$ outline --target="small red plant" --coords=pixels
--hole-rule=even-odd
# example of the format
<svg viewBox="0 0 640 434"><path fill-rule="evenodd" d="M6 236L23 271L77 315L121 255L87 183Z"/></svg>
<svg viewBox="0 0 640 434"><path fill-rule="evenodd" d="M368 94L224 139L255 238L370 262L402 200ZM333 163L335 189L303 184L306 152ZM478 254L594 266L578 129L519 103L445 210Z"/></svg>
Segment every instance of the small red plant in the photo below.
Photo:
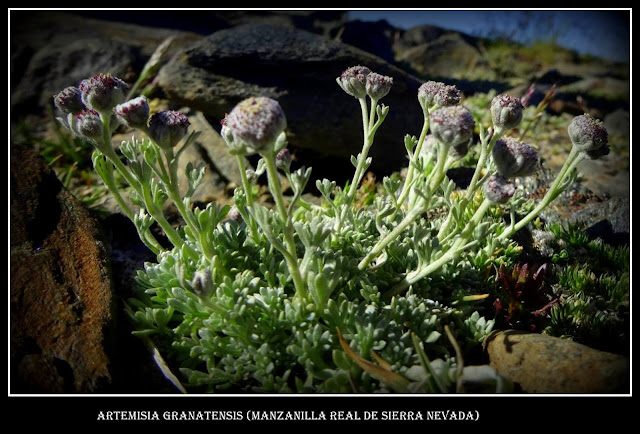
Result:
<svg viewBox="0 0 640 434"><path fill-rule="evenodd" d="M551 300L544 290L543 283L548 264L542 264L534 273L527 264L517 265L509 272L502 263L498 272L498 281L501 287L500 296L493 303L498 321L503 320L506 326L515 329L522 329L532 331L540 331L543 315L558 301L558 297Z"/></svg>

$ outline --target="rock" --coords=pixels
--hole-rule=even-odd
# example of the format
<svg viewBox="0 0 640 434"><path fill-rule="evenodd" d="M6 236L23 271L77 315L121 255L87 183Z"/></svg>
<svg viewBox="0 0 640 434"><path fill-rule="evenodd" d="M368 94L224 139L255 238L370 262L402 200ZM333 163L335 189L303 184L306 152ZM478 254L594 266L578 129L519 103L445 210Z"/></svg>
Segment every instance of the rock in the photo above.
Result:
<svg viewBox="0 0 640 434"><path fill-rule="evenodd" d="M99 227L76 198L64 189L51 169L47 167L35 152L23 146L11 146L10 217L10 297L11 349L10 354L12 370L11 391L15 393L60 393L64 392L85 393L104 391L110 384L109 360L105 351L108 329L112 319L113 302L107 250Z"/></svg>
<svg viewBox="0 0 640 434"><path fill-rule="evenodd" d="M610 135L618 135L628 139L630 136L630 114L628 110L619 109L608 114L603 121L605 127Z"/></svg>
<svg viewBox="0 0 640 434"><path fill-rule="evenodd" d="M399 50L405 49L429 43L437 39L446 34L455 33L455 32L437 26L429 25L421 25L410 28L402 33L396 44L396 49Z"/></svg>
<svg viewBox="0 0 640 434"><path fill-rule="evenodd" d="M81 80L99 73L112 73L132 85L137 78L136 71L140 71L155 49L168 37L174 38L167 54L167 58L180 48L202 37L193 33L144 27L128 24L107 22L60 12L30 13L17 13L12 24L12 53L20 62L12 72L11 82L18 82L11 96L12 118L28 113L42 112L45 107L52 107L52 96L67 86L78 85ZM25 59L25 53L34 53L30 59Z"/></svg>
<svg viewBox="0 0 640 434"><path fill-rule="evenodd" d="M460 33L447 33L432 41L407 49L399 55L398 60L406 62L415 70L430 77L464 78L468 70L478 67L487 67L487 63L478 49L472 45Z"/></svg>
<svg viewBox="0 0 640 434"><path fill-rule="evenodd" d="M519 383L524 391L531 393L630 393L630 362L628 358L615 354L599 351L571 341L541 334L519 332L510 330L493 333L487 337L484 344L490 359L490 364L499 374Z"/></svg>
<svg viewBox="0 0 640 434"><path fill-rule="evenodd" d="M422 82L376 57L355 48L302 31L262 24L250 24L218 32L186 49L160 70L159 85L173 102L199 110L215 121L219 121L242 99L257 95L269 96L278 100L286 113L288 124L288 141L295 147L310 149L317 155L327 155L343 159L347 167L349 157L358 153L362 147L361 112L357 101L342 91L335 81L344 69L354 65L366 65L376 72L394 77L394 86L382 102L391 108L384 125L379 129L370 154L373 158L373 169L388 173L406 164L406 156L401 141L406 133L418 134L422 124L422 113L417 102L417 90ZM352 169L344 178L352 176Z"/></svg>
<svg viewBox="0 0 640 434"><path fill-rule="evenodd" d="M52 99L59 91L69 86L77 86L81 80L101 72L110 73L119 77L132 78L127 73L131 69L134 59L131 49L124 44L109 39L95 38L88 38L69 40L62 38L56 38L47 45L35 53L31 59L22 79L11 96L12 115L17 111L21 113L32 113L53 104Z"/></svg>
<svg viewBox="0 0 640 434"><path fill-rule="evenodd" d="M390 63L395 63L395 54L393 48L394 39L399 35L399 30L392 26L387 21L383 20L372 22L365 22L358 20L345 23L339 36L342 42L348 44L375 55Z"/></svg>

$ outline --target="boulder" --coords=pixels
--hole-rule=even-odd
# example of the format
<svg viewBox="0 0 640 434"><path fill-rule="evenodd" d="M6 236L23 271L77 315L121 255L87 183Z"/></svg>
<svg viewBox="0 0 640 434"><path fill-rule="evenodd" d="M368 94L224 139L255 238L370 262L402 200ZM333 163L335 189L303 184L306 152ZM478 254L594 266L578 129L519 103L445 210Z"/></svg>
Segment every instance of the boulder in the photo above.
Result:
<svg viewBox="0 0 640 434"><path fill-rule="evenodd" d="M12 118L23 114L40 113L47 107L52 107L52 96L68 86L77 86L81 80L99 73L111 73L131 84L137 79L137 75L156 48L168 37L174 38L166 56L172 55L175 51L201 37L192 33L97 20L60 12L35 12L13 11L11 25L12 57L16 60L11 69L11 84L16 83L11 95Z"/></svg>
<svg viewBox="0 0 640 434"><path fill-rule="evenodd" d="M377 57L347 45L300 30L263 24L249 24L217 32L179 53L159 73L159 85L173 102L202 111L215 124L241 100L256 95L267 96L278 100L286 113L288 124L288 141L295 147L314 151L315 155L327 155L343 159L348 166L348 156L357 154L362 148L362 124L360 107L356 100L342 91L334 80L347 68L356 65L366 65L374 71L394 78L393 89L381 102L391 107L388 117L377 133L376 142L370 153L373 157L373 169L389 173L406 164L406 154L403 144L404 134L419 134L423 116L417 101L417 90L421 82L417 79ZM345 179L353 174L352 169L344 175Z"/></svg>
<svg viewBox="0 0 640 434"><path fill-rule="evenodd" d="M23 146L11 146L10 211L10 338L11 381L10 388L12 393L87 393L104 391L110 384L109 360L105 351L106 334L112 319L113 302L107 249L99 227L79 201L63 188L52 170L48 168L35 152Z"/></svg>
<svg viewBox="0 0 640 434"><path fill-rule="evenodd" d="M341 28L341 32L338 37L342 42L348 44L375 55L390 63L395 63L395 54L393 48L394 40L399 36L400 31L384 20L373 22L368 22L357 20L346 22Z"/></svg>
<svg viewBox="0 0 640 434"><path fill-rule="evenodd" d="M422 74L432 77L462 78L467 75L468 70L478 67L484 67L488 65L479 50L466 39L461 33L446 33L436 39L407 49L399 55L398 60L406 62L415 70Z"/></svg>
<svg viewBox="0 0 640 434"><path fill-rule="evenodd" d="M572 341L540 334L510 331L494 332L485 339L485 347L490 359L490 365L501 375L519 384L526 393L563 393L567 394L588 393L630 393L630 360L624 356L595 350Z"/></svg>

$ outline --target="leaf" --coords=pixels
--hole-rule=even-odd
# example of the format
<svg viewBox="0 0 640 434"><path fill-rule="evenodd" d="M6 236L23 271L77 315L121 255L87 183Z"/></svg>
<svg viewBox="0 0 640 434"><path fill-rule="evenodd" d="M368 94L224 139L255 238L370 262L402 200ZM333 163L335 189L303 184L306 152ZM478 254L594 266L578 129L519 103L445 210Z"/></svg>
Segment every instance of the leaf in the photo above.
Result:
<svg viewBox="0 0 640 434"><path fill-rule="evenodd" d="M386 384L395 391L401 393L408 393L410 381L404 377L398 374L388 370L383 367L374 364L366 360L357 354L348 344L344 339L339 328L336 327L340 344L348 356L362 369L376 379Z"/></svg>

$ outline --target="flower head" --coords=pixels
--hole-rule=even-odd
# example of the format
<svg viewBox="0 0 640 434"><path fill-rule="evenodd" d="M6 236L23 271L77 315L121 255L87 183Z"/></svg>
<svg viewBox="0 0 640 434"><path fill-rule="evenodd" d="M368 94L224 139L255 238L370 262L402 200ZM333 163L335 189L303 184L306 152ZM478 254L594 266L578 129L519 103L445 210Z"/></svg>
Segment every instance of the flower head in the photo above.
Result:
<svg viewBox="0 0 640 434"><path fill-rule="evenodd" d="M425 112L435 105L442 107L446 107L460 104L460 92L454 85L446 85L442 82L428 81L420 86L418 93L418 99L421 106Z"/></svg>
<svg viewBox="0 0 640 434"><path fill-rule="evenodd" d="M140 129L146 129L149 118L149 106L147 100L143 95L115 107L115 114L120 122L131 128Z"/></svg>
<svg viewBox="0 0 640 434"><path fill-rule="evenodd" d="M281 170L289 170L291 163L292 159L290 151L286 147L276 154L276 159L275 163L277 168Z"/></svg>
<svg viewBox="0 0 640 434"><path fill-rule="evenodd" d="M71 86L66 88L58 94L54 96L54 103L56 107L65 113L77 114L84 110L84 106L81 99L81 91L76 87Z"/></svg>
<svg viewBox="0 0 640 434"><path fill-rule="evenodd" d="M80 135L90 139L101 139L103 132L103 125L99 113L91 109L87 109L77 114L75 125L76 132Z"/></svg>
<svg viewBox="0 0 640 434"><path fill-rule="evenodd" d="M608 134L606 129L600 121L587 114L575 117L568 127L568 133L574 147L579 151L587 153L592 153L603 147L607 146L608 140Z"/></svg>
<svg viewBox="0 0 640 434"><path fill-rule="evenodd" d="M514 128L519 125L522 120L524 108L519 98L504 94L493 97L490 109L494 127L498 130L505 131Z"/></svg>
<svg viewBox="0 0 640 434"><path fill-rule="evenodd" d="M367 76L372 72L369 68L359 65L348 68L336 80L338 84L346 93L359 99L364 98L367 94Z"/></svg>
<svg viewBox="0 0 640 434"><path fill-rule="evenodd" d="M196 271L192 280L191 284L197 296L205 296L211 293L213 286L213 279L211 270L207 268Z"/></svg>
<svg viewBox="0 0 640 434"><path fill-rule="evenodd" d="M126 83L118 78L108 74L99 74L84 80L79 85L82 100L86 106L100 113L110 112L117 104L124 102L126 93L128 91L128 87Z"/></svg>
<svg viewBox="0 0 640 434"><path fill-rule="evenodd" d="M176 146L178 143L187 133L190 122L185 114L175 111L162 111L152 116L149 122L148 133L150 138L159 146L164 149L169 149Z"/></svg>
<svg viewBox="0 0 640 434"><path fill-rule="evenodd" d="M451 106L441 108L436 110L430 115L431 121L431 130L434 137L446 145L451 146L455 146L469 140L473 135L475 124L474 120L470 111L462 106Z"/></svg>
<svg viewBox="0 0 640 434"><path fill-rule="evenodd" d="M506 178L521 177L533 175L537 169L538 157L537 153L532 147L513 138L506 138L502 139L498 139L495 144L492 151L494 161L500 174Z"/></svg>
<svg viewBox="0 0 640 434"><path fill-rule="evenodd" d="M492 202L502 204L507 203L515 193L515 186L501 175L491 175L484 184L484 189L485 197Z"/></svg>
<svg viewBox="0 0 640 434"><path fill-rule="evenodd" d="M252 97L242 101L237 105L233 109L226 119L226 125L230 130L233 136L233 141L237 146L241 146L246 149L245 153L258 152L266 150L273 146L281 133L283 132L287 125L286 117L281 107L277 101L267 97Z"/></svg>
<svg viewBox="0 0 640 434"><path fill-rule="evenodd" d="M388 94L390 90L393 83L393 78L372 72L366 76L366 92L368 96L372 99L377 101L381 99Z"/></svg>

